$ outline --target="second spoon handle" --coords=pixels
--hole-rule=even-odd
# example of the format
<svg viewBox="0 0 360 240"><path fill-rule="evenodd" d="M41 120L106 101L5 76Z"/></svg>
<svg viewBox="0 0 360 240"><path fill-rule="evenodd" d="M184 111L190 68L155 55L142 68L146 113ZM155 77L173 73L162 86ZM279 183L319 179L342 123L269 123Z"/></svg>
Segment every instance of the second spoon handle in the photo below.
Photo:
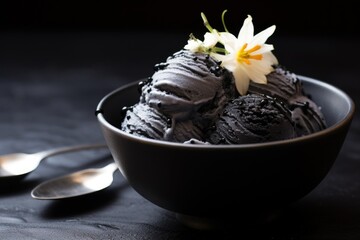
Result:
<svg viewBox="0 0 360 240"><path fill-rule="evenodd" d="M34 154L40 155L42 158L46 158L50 156L57 155L57 154L70 152L83 150L101 148L105 148L108 146L105 144L86 144L82 145L78 145L74 146L62 147L52 149L43 151Z"/></svg>

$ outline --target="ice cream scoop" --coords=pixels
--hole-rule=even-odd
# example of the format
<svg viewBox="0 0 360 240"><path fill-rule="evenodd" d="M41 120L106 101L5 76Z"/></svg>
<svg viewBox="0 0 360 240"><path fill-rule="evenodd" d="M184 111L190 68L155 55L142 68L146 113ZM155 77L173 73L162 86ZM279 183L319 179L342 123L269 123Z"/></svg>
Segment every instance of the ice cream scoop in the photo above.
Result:
<svg viewBox="0 0 360 240"><path fill-rule="evenodd" d="M141 136L153 139L164 139L165 132L169 124L171 127L171 119L167 118L166 116L162 114L154 108L152 108L145 104L140 103L127 108L123 109L125 116L123 121L121 125L121 129L126 132L139 136Z"/></svg>
<svg viewBox="0 0 360 240"><path fill-rule="evenodd" d="M140 82L139 86L140 92L139 103L134 106L125 109L125 116L120 128L126 132L131 133L138 136L175 142L185 142L192 138L203 140L206 129L215 122L222 111L225 104L237 95L233 78L229 72L221 67L219 62L216 61L207 54L201 53L195 53L184 50L175 53L164 62L156 65L154 74L150 78Z"/></svg>
<svg viewBox="0 0 360 240"><path fill-rule="evenodd" d="M201 53L195 53L184 50L175 53L163 63L156 65L154 74L147 81L143 83L140 101L147 104L165 114L178 121L191 118L195 118L194 114L201 114L202 121L213 121L213 119L222 109L222 107L230 97L234 96L235 92L235 86L233 82L233 78L229 72L221 67L219 62L216 61L207 54Z"/></svg>
<svg viewBox="0 0 360 240"><path fill-rule="evenodd" d="M301 96L297 96L289 100L292 111L292 118L295 123L296 128L297 136L302 136L310 134L321 130L326 128L326 121L321 109L315 102L311 100L308 96L303 95Z"/></svg>
<svg viewBox="0 0 360 240"><path fill-rule="evenodd" d="M281 65L275 67L274 71L267 75L267 83L265 84L251 83L249 89L249 93L259 93L271 96L281 101L288 106L292 113L292 120L294 121L296 129L296 136L301 136L306 135L325 129L327 124L324 116L321 110L321 107L316 104L311 98L311 96L307 95L304 90L301 82L298 78L297 75L287 70Z"/></svg>
<svg viewBox="0 0 360 240"><path fill-rule="evenodd" d="M302 95L302 87L300 82L295 74L287 70L281 65L275 67L274 71L270 73L266 76L267 80L266 84L262 84L251 82L249 88L248 93L258 93L265 94L278 99L284 103L288 103L289 99L296 95Z"/></svg>
<svg viewBox="0 0 360 240"><path fill-rule="evenodd" d="M235 99L226 106L219 120L209 132L209 136L206 140L212 144L234 144L257 143L294 138L296 135L293 120L292 122L291 112L286 105L272 97L266 95L254 94L249 94Z"/></svg>
<svg viewBox="0 0 360 240"><path fill-rule="evenodd" d="M160 112L156 109L152 108L148 105L142 103L138 103L131 107L125 109L125 116L120 128L124 131L140 137L146 137L152 139L164 140L176 142L184 142L191 138L202 139L204 135L202 130L200 126L196 126L194 122L190 120L179 121L175 123L171 122L174 121Z"/></svg>

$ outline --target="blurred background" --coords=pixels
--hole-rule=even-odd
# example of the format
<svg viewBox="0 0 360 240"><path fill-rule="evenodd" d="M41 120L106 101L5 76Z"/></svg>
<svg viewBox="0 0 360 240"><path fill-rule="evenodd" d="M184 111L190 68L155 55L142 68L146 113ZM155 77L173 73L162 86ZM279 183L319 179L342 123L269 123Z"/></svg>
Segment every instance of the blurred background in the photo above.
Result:
<svg viewBox="0 0 360 240"><path fill-rule="evenodd" d="M321 2L312 0L276 1L254 0L250 1L236 0L209 1L205 0L153 1L136 0L126 1L82 1L6 0L0 2L0 75L19 73L19 68L24 73L37 70L41 76L45 74L44 69L51 71L55 69L64 74L63 70L76 69L84 69L88 71L96 71L100 78L110 81L114 78L117 85L152 74L153 66L184 46L191 32L201 40L206 30L199 13L204 12L213 28L223 31L221 15L226 8L225 22L229 30L236 36L248 14L252 16L256 34L272 25L276 25L276 30L266 43L274 44L274 52L280 62L296 73L322 79L334 84L340 77L347 79L341 87L350 89L354 83L354 71L360 67L357 58L360 50L358 43L360 32L358 25L360 21L358 11L354 1L346 0L339 1L332 0ZM29 80L28 75L17 79ZM54 75L45 80L53 79ZM79 76L87 75L83 73Z"/></svg>
<svg viewBox="0 0 360 240"><path fill-rule="evenodd" d="M224 9L229 9L225 19L230 32L238 32L243 20L248 14L252 15L256 30L261 30L273 24L278 25L277 34L284 35L335 35L339 36L343 34L350 36L359 34L358 21L358 9L355 5L355 1L346 0L338 1L332 0L321 2L307 0L295 1L273 1L255 0L251 1L235 0L210 1L200 0L193 1L187 0L173 1L59 1L39 1L15 0L11 1L0 1L0 27L2 31L125 31L140 31L197 32L204 32L200 12L204 12L208 16L210 23L216 28L222 31L221 14Z"/></svg>

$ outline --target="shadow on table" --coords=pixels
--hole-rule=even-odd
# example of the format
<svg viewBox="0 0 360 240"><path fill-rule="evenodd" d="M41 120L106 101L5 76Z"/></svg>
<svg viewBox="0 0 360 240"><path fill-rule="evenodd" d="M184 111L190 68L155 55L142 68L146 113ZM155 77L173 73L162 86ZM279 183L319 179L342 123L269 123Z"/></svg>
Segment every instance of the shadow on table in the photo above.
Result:
<svg viewBox="0 0 360 240"><path fill-rule="evenodd" d="M12 196L22 194L26 192L31 192L32 188L41 182L39 181L41 180L32 179L32 180L21 178L18 178L14 179L1 179L0 184L0 199L1 197Z"/></svg>
<svg viewBox="0 0 360 240"><path fill-rule="evenodd" d="M253 223L244 219L239 216L239 221L228 222L227 225L220 228L216 228L204 230L189 228L178 221L175 214L163 214L153 225L164 230L172 235L172 239L196 239L200 240L225 239L302 239L315 239L319 240L332 239L358 239L358 228L360 228L360 208L356 207L357 203L345 202L342 203L329 201L320 203L315 201L305 201L291 206L272 219L260 223ZM150 239L159 233L153 230L146 233Z"/></svg>

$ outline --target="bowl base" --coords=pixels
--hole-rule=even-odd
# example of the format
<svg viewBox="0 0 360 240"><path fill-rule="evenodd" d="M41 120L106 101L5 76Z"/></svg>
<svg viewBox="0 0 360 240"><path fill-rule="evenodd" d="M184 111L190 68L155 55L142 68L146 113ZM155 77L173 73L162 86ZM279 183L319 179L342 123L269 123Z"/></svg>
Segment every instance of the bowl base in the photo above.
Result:
<svg viewBox="0 0 360 240"><path fill-rule="evenodd" d="M176 217L179 222L185 226L193 229L200 230L214 230L227 228L231 227L235 225L237 226L240 224L244 226L256 225L269 223L275 220L279 215L281 211L272 211L274 212L263 213L265 214L254 213L253 215L243 214L245 215L240 214L236 215L226 215L219 217L201 217L188 215L184 214L176 213Z"/></svg>
<svg viewBox="0 0 360 240"><path fill-rule="evenodd" d="M222 224L222 221L219 219L215 218L211 218L199 217L182 214L177 213L176 216L177 220L184 225L190 228L196 229L199 230L211 230L221 228Z"/></svg>

